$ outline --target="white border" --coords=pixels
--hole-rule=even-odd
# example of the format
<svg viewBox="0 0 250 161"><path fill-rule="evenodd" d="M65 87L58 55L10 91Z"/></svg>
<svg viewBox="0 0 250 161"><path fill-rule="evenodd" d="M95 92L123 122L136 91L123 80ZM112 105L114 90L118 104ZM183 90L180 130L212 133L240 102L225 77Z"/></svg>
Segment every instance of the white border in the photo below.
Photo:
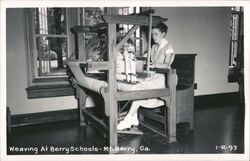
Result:
<svg viewBox="0 0 250 161"><path fill-rule="evenodd" d="M1 23L1 45L0 43L1 53L0 57L1 65L1 84L0 88L1 92L0 98L1 106L1 122L0 126L1 130L1 145L0 149L1 151L0 160L7 161L12 161L17 160L21 161L32 160L51 160L55 161L62 160L60 161L69 160L104 160L102 161L111 160L146 160L144 161L153 160L180 160L184 161L189 160L195 161L200 160L217 160L236 161L240 160L245 161L249 160L249 90L249 68L250 70L249 62L250 58L249 54L250 34L250 22L249 24L250 16L250 0L242 1L238 0L232 1L219 0L215 1L201 1L189 0L179 1L157 0L158 1L150 0L87 0L50 0L3 0L1 3L0 17ZM105 7L111 7L128 6L159 7L191 7L214 6L212 7L221 6L244 6L244 34L245 38L244 42L245 62L245 104L246 102L245 109L246 114L245 117L245 154L166 154L156 155L150 154L142 155L138 154L128 155L62 155L54 155L22 156L24 155L14 156L6 155L6 114L6 54L6 24L6 8L16 8L39 7L77 7L81 6L84 7L103 6L105 3Z"/></svg>

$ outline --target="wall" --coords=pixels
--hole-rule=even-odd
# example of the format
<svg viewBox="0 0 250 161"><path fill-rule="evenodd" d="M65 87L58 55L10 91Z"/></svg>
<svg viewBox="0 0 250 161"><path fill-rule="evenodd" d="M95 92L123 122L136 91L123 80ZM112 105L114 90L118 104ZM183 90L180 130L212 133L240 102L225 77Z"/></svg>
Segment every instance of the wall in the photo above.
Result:
<svg viewBox="0 0 250 161"><path fill-rule="evenodd" d="M227 79L229 56L229 50L230 8L228 7L180 7L165 7L163 8L155 8L155 15L168 18L167 24L169 28L168 35L168 39L174 47L176 53L197 53L196 60L195 77L195 81L198 85L198 89L195 91L195 95L204 95L220 93L225 93L238 91L238 83L228 83Z"/></svg>

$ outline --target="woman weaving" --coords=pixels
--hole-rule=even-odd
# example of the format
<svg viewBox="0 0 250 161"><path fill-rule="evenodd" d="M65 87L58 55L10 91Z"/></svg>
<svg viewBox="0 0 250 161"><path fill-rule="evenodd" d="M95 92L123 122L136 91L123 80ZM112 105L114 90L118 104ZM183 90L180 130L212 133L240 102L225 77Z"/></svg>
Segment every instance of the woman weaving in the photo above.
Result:
<svg viewBox="0 0 250 161"><path fill-rule="evenodd" d="M151 50L150 54L152 63L151 68L161 68L170 69L172 63L174 59L174 51L171 44L166 40L166 36L168 28L164 23L159 23L158 25L153 27L152 30L152 36L154 43ZM117 129L119 130L123 130L127 128L129 128L134 125L136 126L139 125L138 117L137 112L140 106L147 108L155 108L164 105L164 101L156 98L150 99L137 100L133 101L128 113L127 114L123 120L118 124ZM165 88L165 74L154 73L149 77L147 78L143 81L135 85L133 85L131 90L143 90L156 89Z"/></svg>

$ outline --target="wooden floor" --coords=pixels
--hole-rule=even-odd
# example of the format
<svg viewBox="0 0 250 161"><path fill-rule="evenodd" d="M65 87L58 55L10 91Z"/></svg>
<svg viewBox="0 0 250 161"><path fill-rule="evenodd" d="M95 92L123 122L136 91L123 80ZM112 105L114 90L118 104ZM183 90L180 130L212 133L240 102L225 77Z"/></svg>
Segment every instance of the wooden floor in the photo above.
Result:
<svg viewBox="0 0 250 161"><path fill-rule="evenodd" d="M136 135L119 134L119 149L111 149L118 153L134 154L200 154L223 153L244 153L244 107L237 103L229 103L225 103L205 105L199 105L195 107L194 122L194 131L190 131L187 124L178 124L177 129L177 136L178 142L170 144L159 135L140 127L144 132L144 136ZM60 122L46 124L34 125L13 128L12 133L8 135L8 142L7 144L8 154L13 155L32 154L36 153L35 148L38 148L38 154L104 154L108 153L109 147L106 146L106 141L93 127L89 126L85 129L79 128L77 120L70 121ZM224 149L222 145L229 145L233 146L233 149ZM12 151L13 146L19 148L19 150ZM22 148L30 148L26 152Z"/></svg>

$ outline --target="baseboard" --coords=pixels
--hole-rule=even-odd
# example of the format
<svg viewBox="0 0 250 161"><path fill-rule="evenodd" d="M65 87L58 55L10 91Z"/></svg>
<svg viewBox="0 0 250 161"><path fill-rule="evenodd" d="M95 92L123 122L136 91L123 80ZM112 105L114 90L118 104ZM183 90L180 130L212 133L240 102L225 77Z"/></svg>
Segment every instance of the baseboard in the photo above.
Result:
<svg viewBox="0 0 250 161"><path fill-rule="evenodd" d="M205 105L205 106L210 105L218 105L223 104L238 103L240 102L239 93L240 92L233 92L229 93L225 93L215 94L207 95L195 96L194 99L195 108L197 107L201 107Z"/></svg>
<svg viewBox="0 0 250 161"><path fill-rule="evenodd" d="M65 110L53 111L36 113L26 114L15 115L11 115L11 127L14 127L28 125L36 124L47 123L62 121L78 119L78 109L71 109L69 110ZM217 104L215 105L226 103L235 103L239 102L239 93L237 92L232 92L234 93L229 93L215 94L209 95L195 96L194 100L195 108L199 108L205 105L212 105Z"/></svg>
<svg viewBox="0 0 250 161"><path fill-rule="evenodd" d="M68 110L61 110L55 111L43 112L27 114L11 115L11 127L23 126L28 125L45 123L49 123L53 122L64 121L69 120L78 119L78 109L72 109Z"/></svg>

